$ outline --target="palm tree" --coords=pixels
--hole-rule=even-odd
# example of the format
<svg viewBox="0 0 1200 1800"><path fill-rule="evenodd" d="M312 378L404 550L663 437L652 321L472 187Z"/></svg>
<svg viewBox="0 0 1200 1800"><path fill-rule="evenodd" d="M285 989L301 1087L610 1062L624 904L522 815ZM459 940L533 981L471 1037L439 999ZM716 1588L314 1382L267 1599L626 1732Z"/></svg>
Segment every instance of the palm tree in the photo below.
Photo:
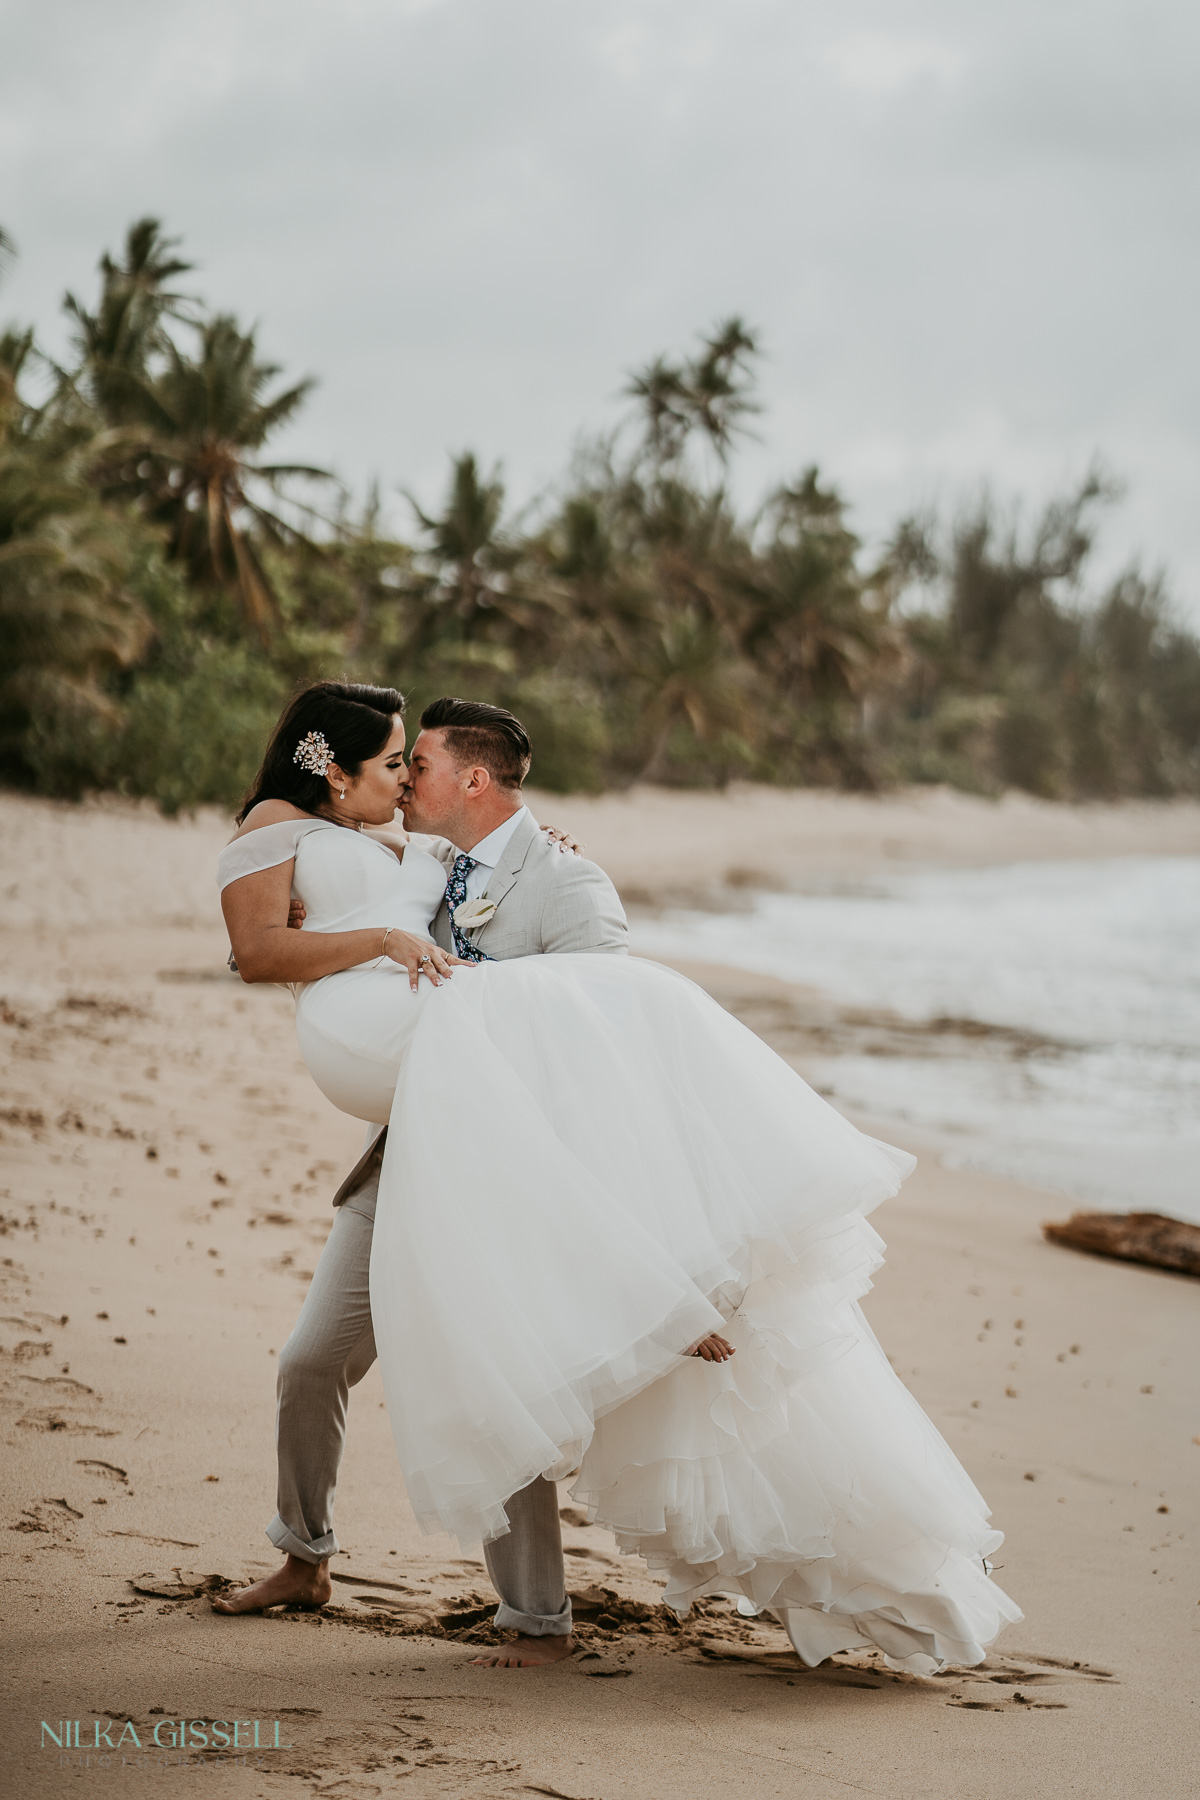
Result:
<svg viewBox="0 0 1200 1800"><path fill-rule="evenodd" d="M769 502L762 520L767 529L751 584L752 596L744 614L743 647L755 660L771 667L774 681L791 702L861 700L893 650L895 634L888 621L885 594L873 605L867 583L857 567L858 541L845 524L845 505L835 490L822 487L815 466L796 483L779 489Z"/></svg>
<svg viewBox="0 0 1200 1800"><path fill-rule="evenodd" d="M105 677L136 662L149 637L149 624L130 589L130 576L141 545L129 519L97 498L93 483L94 466L109 444L51 406L40 410L23 402L17 383L33 352L32 333L7 332L0 339L0 766L12 778L79 786L99 775L87 762L96 727L114 724L118 712L105 689Z"/></svg>
<svg viewBox="0 0 1200 1800"><path fill-rule="evenodd" d="M1093 467L1074 490L1046 504L1026 543L1022 544L1015 520L1005 520L995 500L987 492L954 524L941 566L947 589L947 612L952 638L965 666L979 674L1022 651L1022 641L1055 633L1060 611L1054 589L1076 587L1095 541L1096 529L1090 514L1116 496L1116 486Z"/></svg>
<svg viewBox="0 0 1200 1800"><path fill-rule="evenodd" d="M505 491L497 469L484 478L474 453L467 452L453 460L450 484L443 511L437 516L427 515L411 495L406 496L429 540L426 553L437 572L436 600L452 608L453 615L469 629L479 609L488 610L496 604L495 574L509 559L500 531Z"/></svg>
<svg viewBox="0 0 1200 1800"><path fill-rule="evenodd" d="M63 307L77 323L76 344L80 355L82 380L92 402L110 426L138 421L142 385L149 377L153 360L167 351L170 344L164 322L195 318L194 302L167 287L178 275L189 273L194 266L172 254L178 240L166 237L159 220L146 216L127 230L124 261L116 261L106 252L100 260L101 294L95 313L90 313L71 293L66 296Z"/></svg>
<svg viewBox="0 0 1200 1800"><path fill-rule="evenodd" d="M320 590L340 599L344 628L344 653L349 665L375 669L376 676L382 676L381 660L408 649L408 612L412 592L420 585L413 569L413 549L385 533L378 482L372 479L364 505L357 514L345 503L336 518L334 539L319 565L311 565L308 573Z"/></svg>
<svg viewBox="0 0 1200 1800"><path fill-rule="evenodd" d="M733 446L735 436L745 429L744 420L761 409L751 396L752 386L751 362L759 353L759 338L737 315L721 323L704 342L703 354L691 363L689 373L695 421L724 464Z"/></svg>
<svg viewBox="0 0 1200 1800"><path fill-rule="evenodd" d="M535 652L552 614L555 598L547 584L537 581L535 566L542 548L535 540L524 541L503 527L505 490L497 468L485 477L474 454L467 452L453 460L448 493L441 513L428 516L411 495L406 495L429 542L419 554L425 572L417 571L408 591L418 604L408 649L414 655L438 648L477 644L500 648L523 643Z"/></svg>
<svg viewBox="0 0 1200 1800"><path fill-rule="evenodd" d="M680 462L692 434L699 430L724 466L746 416L759 410L752 397L751 361L759 352L758 336L736 315L718 325L702 343L701 354L677 364L660 355L632 378L625 392L639 403L643 424L643 452L653 467L660 470Z"/></svg>
<svg viewBox="0 0 1200 1800"><path fill-rule="evenodd" d="M316 548L295 520L266 504L267 497L290 499L287 489L292 478L332 483L329 472L306 465L262 463L253 457L270 435L294 416L313 385L309 378L273 394L266 392L280 371L277 365L259 361L254 332L243 333L230 315L219 315L198 325L199 354L190 357L170 338L164 345L161 367L131 378L125 391L131 402L125 449L107 473L106 491L137 500L148 518L165 529L168 556L183 563L200 586L236 589L246 618L266 646L276 611L272 584L261 555L262 543ZM307 523L314 515L308 506L296 508Z"/></svg>
<svg viewBox="0 0 1200 1800"><path fill-rule="evenodd" d="M637 401L642 415L645 449L653 464L663 466L679 460L695 422L690 385L685 367L668 361L665 356L660 355L643 369L632 376L625 392Z"/></svg>
<svg viewBox="0 0 1200 1800"><path fill-rule="evenodd" d="M170 285L191 269L157 219L147 217L129 228L122 259L101 258L101 293L94 313L69 294L64 305L77 324L78 370L72 375L61 372L63 405L75 394L116 433L99 477L105 497L133 502L164 531L169 557L182 562L199 587L235 590L245 618L265 645L277 613L274 589L260 551L265 543L314 547L296 520L267 503L285 497L290 480L333 481L325 471L305 466L261 463L255 456L270 435L294 416L314 384L307 379L272 395L267 391L280 369L259 360L254 332L243 333L228 314L204 319L193 301ZM198 352L190 356L168 327L182 325L198 333ZM313 509L293 503L295 514L308 523Z"/></svg>
<svg viewBox="0 0 1200 1800"><path fill-rule="evenodd" d="M698 745L705 746L719 765L727 761L730 748L749 760L752 713L746 672L716 621L698 607L686 606L667 613L652 632L642 633L638 641L638 660L631 679L644 696L641 721L646 740L640 778L660 781L671 773L669 751L677 727L686 726ZM724 777L724 768L717 767L718 777Z"/></svg>

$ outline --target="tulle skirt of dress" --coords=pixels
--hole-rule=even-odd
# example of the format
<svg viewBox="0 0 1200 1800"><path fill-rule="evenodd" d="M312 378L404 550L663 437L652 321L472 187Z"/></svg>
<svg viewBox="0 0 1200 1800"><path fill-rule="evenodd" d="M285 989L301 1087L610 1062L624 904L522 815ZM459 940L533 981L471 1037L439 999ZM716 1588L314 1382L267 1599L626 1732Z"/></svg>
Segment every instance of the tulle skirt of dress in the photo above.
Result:
<svg viewBox="0 0 1200 1800"><path fill-rule="evenodd" d="M912 1670L977 1661L1017 1608L988 1578L983 1561L1000 1544L981 1495L891 1368L858 1307L883 1248L865 1215L899 1188L913 1158L858 1132L759 1040L686 979L655 964L609 955L570 955L487 964L413 997L401 972L366 968L311 985L299 998L300 1044L313 1075L336 1105L365 1118L390 1117L371 1260L371 1309L391 1422L411 1501L423 1525L474 1542L506 1531L505 1499L540 1474L560 1479L578 1468L572 1494L667 1578L667 1602L682 1612L703 1593L739 1595L745 1611L775 1611L805 1662L869 1643ZM682 1353L716 1328L738 1347L732 1361L716 1366Z"/></svg>

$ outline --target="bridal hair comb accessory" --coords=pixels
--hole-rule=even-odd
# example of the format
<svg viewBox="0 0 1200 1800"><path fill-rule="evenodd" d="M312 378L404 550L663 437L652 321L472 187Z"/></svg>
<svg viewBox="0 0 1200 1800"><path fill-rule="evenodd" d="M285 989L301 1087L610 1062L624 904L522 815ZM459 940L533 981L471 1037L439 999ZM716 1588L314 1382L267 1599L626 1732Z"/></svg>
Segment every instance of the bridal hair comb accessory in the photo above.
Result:
<svg viewBox="0 0 1200 1800"><path fill-rule="evenodd" d="M323 776L333 758L333 754L324 735L316 730L310 732L297 745L292 759L308 772L318 776Z"/></svg>

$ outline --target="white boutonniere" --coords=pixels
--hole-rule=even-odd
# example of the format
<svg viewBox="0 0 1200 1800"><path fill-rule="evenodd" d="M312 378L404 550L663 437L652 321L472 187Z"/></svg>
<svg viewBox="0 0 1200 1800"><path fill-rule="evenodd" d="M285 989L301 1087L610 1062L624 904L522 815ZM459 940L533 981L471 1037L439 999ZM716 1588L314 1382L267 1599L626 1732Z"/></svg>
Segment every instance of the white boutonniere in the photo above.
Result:
<svg viewBox="0 0 1200 1800"><path fill-rule="evenodd" d="M459 930L470 932L477 930L490 920L496 909L495 903L491 902L485 894L462 904L454 912L454 923Z"/></svg>

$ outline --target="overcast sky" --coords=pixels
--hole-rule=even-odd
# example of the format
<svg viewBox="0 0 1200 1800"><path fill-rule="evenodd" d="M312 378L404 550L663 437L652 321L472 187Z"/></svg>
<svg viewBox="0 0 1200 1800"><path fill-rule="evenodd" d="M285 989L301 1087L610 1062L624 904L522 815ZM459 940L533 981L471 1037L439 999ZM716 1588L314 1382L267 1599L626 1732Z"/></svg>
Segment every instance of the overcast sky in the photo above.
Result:
<svg viewBox="0 0 1200 1800"><path fill-rule="evenodd" d="M1200 311L1200 7L1190 0L452 0L0 0L0 220L18 241L20 262L0 295L0 316L35 321L47 341L62 344L61 291L93 292L95 261L135 217L153 212L183 237L208 302L259 323L261 347L292 374L316 373L321 385L283 448L362 485L370 475L438 497L448 454L468 446L503 464L518 499L555 478L579 430L615 421L625 372L736 310L761 330L765 349L761 438L739 461L746 495L816 459L845 490L868 540L914 504L952 501L982 481L1038 499L1100 455L1130 486L1109 530L1110 560L1138 550L1169 568L1182 603L1200 621L1200 389L1195 342Z"/></svg>

